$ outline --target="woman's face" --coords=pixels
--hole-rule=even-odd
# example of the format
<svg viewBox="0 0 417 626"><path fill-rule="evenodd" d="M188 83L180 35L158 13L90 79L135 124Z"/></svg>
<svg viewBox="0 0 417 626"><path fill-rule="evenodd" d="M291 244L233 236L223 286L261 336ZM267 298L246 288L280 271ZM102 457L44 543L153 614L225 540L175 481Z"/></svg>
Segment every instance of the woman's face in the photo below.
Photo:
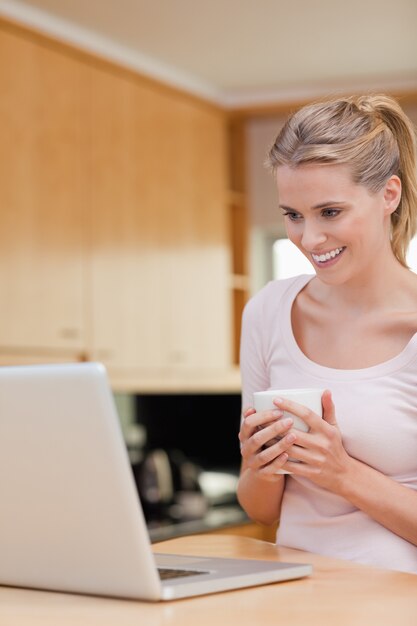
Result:
<svg viewBox="0 0 417 626"><path fill-rule="evenodd" d="M355 184L352 180L348 166L336 165L309 164L295 167L281 166L277 167L277 178L280 207L283 211L288 237L312 263L320 279L329 284L341 284L352 279L356 276L364 276L368 269L376 267L389 255L393 258L390 242L390 216L400 202L401 186L400 180L395 176L391 177L381 191L372 194L364 185Z"/></svg>

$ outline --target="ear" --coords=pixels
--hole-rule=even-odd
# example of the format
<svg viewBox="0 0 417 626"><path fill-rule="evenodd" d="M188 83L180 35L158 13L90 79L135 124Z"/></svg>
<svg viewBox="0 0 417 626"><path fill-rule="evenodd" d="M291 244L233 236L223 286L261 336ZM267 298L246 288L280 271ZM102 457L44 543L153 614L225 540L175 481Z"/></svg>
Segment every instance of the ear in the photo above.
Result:
<svg viewBox="0 0 417 626"><path fill-rule="evenodd" d="M400 178L396 175L394 175L389 178L385 184L383 192L384 201L385 205L385 214L390 215L396 210L400 202L401 198L402 187Z"/></svg>

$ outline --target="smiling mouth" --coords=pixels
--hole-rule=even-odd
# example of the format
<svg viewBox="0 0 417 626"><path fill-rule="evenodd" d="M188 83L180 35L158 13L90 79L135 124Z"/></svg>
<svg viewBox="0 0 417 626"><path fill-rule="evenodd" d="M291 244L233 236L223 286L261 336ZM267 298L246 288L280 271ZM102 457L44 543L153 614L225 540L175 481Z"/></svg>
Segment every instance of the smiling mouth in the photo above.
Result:
<svg viewBox="0 0 417 626"><path fill-rule="evenodd" d="M333 260L341 254L346 248L345 246L343 247L336 248L326 253L318 255L319 254L314 254L312 253L311 255L313 259L316 264L321 265L328 263L328 262Z"/></svg>

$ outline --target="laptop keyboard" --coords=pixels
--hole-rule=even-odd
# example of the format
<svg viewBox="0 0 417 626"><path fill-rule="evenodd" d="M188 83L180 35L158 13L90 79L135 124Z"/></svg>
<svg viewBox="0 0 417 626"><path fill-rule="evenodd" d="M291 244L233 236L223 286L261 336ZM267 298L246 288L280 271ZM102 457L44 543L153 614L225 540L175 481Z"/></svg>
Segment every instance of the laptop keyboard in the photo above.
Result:
<svg viewBox="0 0 417 626"><path fill-rule="evenodd" d="M207 574L210 573L206 571L190 570L179 569L165 568L158 568L158 572L161 580L165 580L174 578L178 578L203 574Z"/></svg>

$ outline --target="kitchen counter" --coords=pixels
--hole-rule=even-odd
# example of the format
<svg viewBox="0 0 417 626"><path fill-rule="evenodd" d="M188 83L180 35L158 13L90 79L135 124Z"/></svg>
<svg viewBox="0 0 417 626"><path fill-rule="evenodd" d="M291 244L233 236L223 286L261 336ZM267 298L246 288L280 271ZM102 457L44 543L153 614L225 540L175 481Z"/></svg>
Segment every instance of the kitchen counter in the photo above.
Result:
<svg viewBox="0 0 417 626"><path fill-rule="evenodd" d="M210 507L206 514L199 519L189 520L183 520L175 522L171 521L156 521L148 523L148 529L152 544L153 543L187 535L191 535L230 527L242 524L248 523L249 519L243 510L237 505Z"/></svg>
<svg viewBox="0 0 417 626"><path fill-rule="evenodd" d="M380 626L415 626L417 614L417 575L377 569L301 551L278 547L273 544L245 537L205 534L165 541L153 548L158 552L288 561L312 563L314 570L311 576L303 579L163 603L151 603L0 587L0 625L33 626L40 624L44 626L68 625L75 626L177 626L210 626L217 623L229 626L252 626L256 624L275 626L279 623L288 626L359 626L374 624Z"/></svg>

